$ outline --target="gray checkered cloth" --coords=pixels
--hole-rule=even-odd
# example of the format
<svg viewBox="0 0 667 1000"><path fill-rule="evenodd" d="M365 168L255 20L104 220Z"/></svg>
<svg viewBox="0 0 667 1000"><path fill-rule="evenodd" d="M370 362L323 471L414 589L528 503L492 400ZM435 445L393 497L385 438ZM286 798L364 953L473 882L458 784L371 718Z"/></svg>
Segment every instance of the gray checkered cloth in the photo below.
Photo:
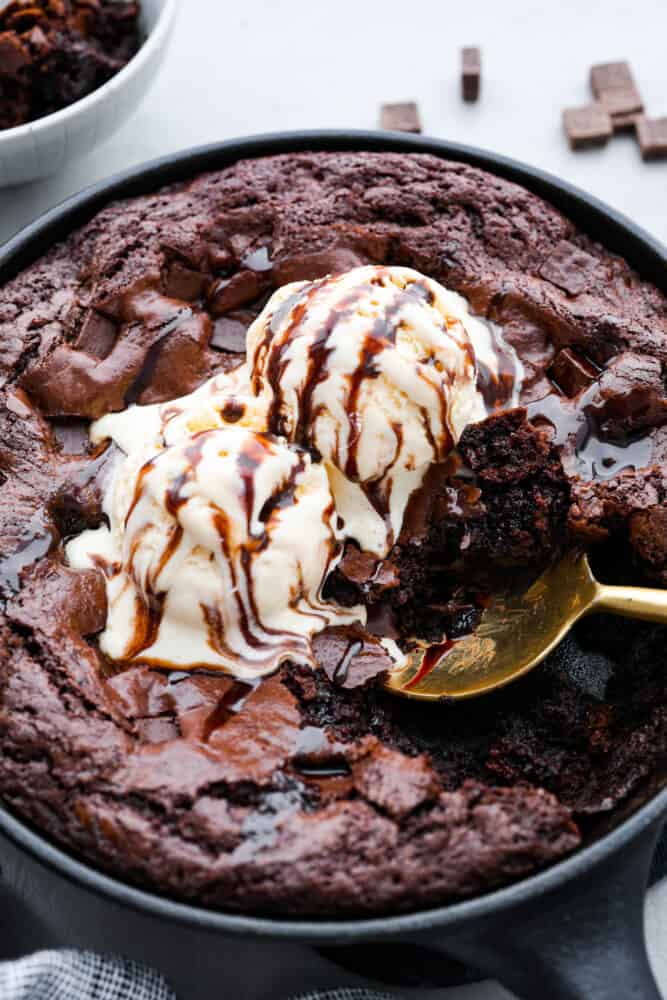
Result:
<svg viewBox="0 0 667 1000"><path fill-rule="evenodd" d="M51 950L38 952L26 958L0 963L0 1000L131 1000L176 1000L175 995L158 973L128 959L85 951L63 950Z"/></svg>
<svg viewBox="0 0 667 1000"><path fill-rule="evenodd" d="M379 992L362 988L343 988L335 990L320 992L314 992L301 995L293 1000L397 1000L391 995L383 992Z"/></svg>
<svg viewBox="0 0 667 1000"><path fill-rule="evenodd" d="M124 958L85 951L63 950L40 951L26 958L0 963L0 1000L131 1000L177 1000L176 996L160 974L138 963ZM345 988L336 990L305 994L293 1000L394 1000L390 994L354 988ZM655 882L667 874L667 832L659 844L654 861L651 881Z"/></svg>
<svg viewBox="0 0 667 1000"><path fill-rule="evenodd" d="M46 950L18 960L0 963L0 1000L176 1000L176 996L160 974L138 963L115 956L98 954L87 951L63 950ZM304 994L293 1000L396 1000L388 994L362 989L344 989Z"/></svg>
<svg viewBox="0 0 667 1000"><path fill-rule="evenodd" d="M0 963L0 1000L177 1000L164 978L156 972L136 962L115 956L98 954L87 951L63 950L46 950L18 960ZM395 1000L389 994L361 989L344 989L305 994L293 1000Z"/></svg>

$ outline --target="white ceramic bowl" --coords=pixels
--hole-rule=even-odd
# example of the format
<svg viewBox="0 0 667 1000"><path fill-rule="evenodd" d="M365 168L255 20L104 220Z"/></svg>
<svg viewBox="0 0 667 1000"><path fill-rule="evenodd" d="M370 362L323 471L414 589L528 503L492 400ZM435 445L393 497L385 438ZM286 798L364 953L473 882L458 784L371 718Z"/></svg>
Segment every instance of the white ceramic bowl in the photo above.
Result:
<svg viewBox="0 0 667 1000"><path fill-rule="evenodd" d="M125 67L105 84L77 102L59 111L24 125L0 131L0 187L19 184L51 175L88 152L118 129L146 93L164 55L178 5L179 0L142 0L142 17L141 26L145 41L137 53ZM0 8L6 5L6 0L0 0Z"/></svg>

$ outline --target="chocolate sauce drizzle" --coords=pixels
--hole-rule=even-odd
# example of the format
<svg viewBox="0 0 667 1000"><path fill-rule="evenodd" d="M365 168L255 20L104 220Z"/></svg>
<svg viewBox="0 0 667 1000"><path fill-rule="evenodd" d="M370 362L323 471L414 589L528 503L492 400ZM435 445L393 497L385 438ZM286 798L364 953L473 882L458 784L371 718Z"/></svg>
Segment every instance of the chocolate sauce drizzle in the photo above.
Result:
<svg viewBox="0 0 667 1000"><path fill-rule="evenodd" d="M255 596L253 581L253 561L269 544L273 518L292 503L307 462L307 454L299 450L292 453L295 459L287 475L256 513L255 481L258 468L274 454L278 443L270 434L248 434L237 456L240 496L244 510L248 540L240 547L236 559L231 545L232 529L227 512L215 506L211 514L231 580L230 599L234 602L240 632L246 645L258 653L257 664L262 662L262 651L269 647L267 655L278 645L286 652L290 650L305 655L308 651L306 639L299 635L289 635L262 622ZM164 499L165 508L173 517L174 523L166 544L149 579L141 582L142 595L137 597L134 637L125 659L142 659L141 654L156 642L165 607L166 593L159 589L160 575L180 545L184 535L178 514L190 497L189 485L195 481L207 441L219 432L214 429L196 433L185 449L186 467L167 489ZM226 642L224 618L217 606L200 605L211 648L223 658L234 659L239 655ZM132 501L125 520L126 528L144 492L146 478L160 458L160 453L145 463L139 471ZM140 584L133 567L135 555L141 543L141 534L133 544L126 571ZM293 608L308 597L302 584L292 598L291 604ZM326 524L334 514L331 504L322 516ZM331 536L331 557L336 554L338 542ZM320 614L325 623L327 618L308 601L313 614ZM170 666L150 660L153 665Z"/></svg>
<svg viewBox="0 0 667 1000"><path fill-rule="evenodd" d="M431 645L425 649L421 663L418 670L415 675L405 686L406 690L414 688L430 674L442 661L451 651L459 640L447 639L442 642Z"/></svg>
<svg viewBox="0 0 667 1000"><path fill-rule="evenodd" d="M255 689L256 684L235 679L226 693L220 698L216 707L206 720L201 737L203 742L207 742L214 731L220 728L233 718L239 714L248 698Z"/></svg>
<svg viewBox="0 0 667 1000"><path fill-rule="evenodd" d="M341 687L345 685L348 677L350 666L353 660L363 649L363 641L356 639L349 642L345 651L335 668L332 679L334 685Z"/></svg>
<svg viewBox="0 0 667 1000"><path fill-rule="evenodd" d="M297 423L291 427L289 419L290 408L283 389L283 378L290 362L293 339L307 319L309 311L322 291L327 291L329 279L320 279L297 291L280 305L266 326L265 334L255 349L253 361L253 392L260 393L262 386L262 374L272 393L268 417L269 430L307 448L317 449L313 435L320 409L313 403L317 389L329 376L329 360L333 351L332 338L340 324L352 317L360 302L373 295L373 285L387 287L388 283L381 271L334 301L309 346L307 375L298 388ZM426 281L417 280L401 288L389 282L395 297L370 324L362 345L356 370L348 374L345 407L349 427L344 460L342 460L340 437L337 431L334 462L351 482L360 482L358 459L362 427L359 399L363 384L381 375L377 360L382 352L395 344L401 313L410 301L433 304L436 295ZM394 542L390 516L390 500L392 485L392 471L402 452L403 430L398 420L392 426L396 439L395 455L379 479L360 483L368 500L385 524L389 546ZM438 392L441 431L436 440L427 408L420 407L420 418L436 462L442 460L454 447L454 437L449 421L448 393ZM474 352L467 342L461 347L468 352L470 367L474 368ZM449 380L448 374L438 368L441 379ZM433 358L424 358L423 363L433 363ZM427 381L418 367L416 373Z"/></svg>
<svg viewBox="0 0 667 1000"><path fill-rule="evenodd" d="M519 368L516 355L503 339L502 330L496 324L482 316L475 314L473 318L487 329L497 367L497 372L492 370L475 352L473 344L469 344L472 355L472 361L476 369L476 386L481 395L488 414L496 413L510 406L514 395L518 398L517 385L519 378Z"/></svg>

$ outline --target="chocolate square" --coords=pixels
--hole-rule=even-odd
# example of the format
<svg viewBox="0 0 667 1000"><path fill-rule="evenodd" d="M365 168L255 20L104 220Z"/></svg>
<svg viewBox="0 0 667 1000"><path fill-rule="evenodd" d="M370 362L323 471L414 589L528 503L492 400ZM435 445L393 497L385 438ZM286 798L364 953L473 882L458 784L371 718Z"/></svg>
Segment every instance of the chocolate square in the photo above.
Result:
<svg viewBox="0 0 667 1000"><path fill-rule="evenodd" d="M477 100L479 96L481 76L481 52L479 47L465 47L461 49L462 67L461 79L462 89L462 96L464 101L473 102Z"/></svg>
<svg viewBox="0 0 667 1000"><path fill-rule="evenodd" d="M605 91L635 87L634 77L627 61L617 61L604 64L598 64L591 67L590 74L590 80L592 91L597 98Z"/></svg>
<svg viewBox="0 0 667 1000"><path fill-rule="evenodd" d="M610 115L601 105L593 103L582 107L563 110L563 124L572 149L583 148L596 145L604 145L612 134L612 121Z"/></svg>
<svg viewBox="0 0 667 1000"><path fill-rule="evenodd" d="M422 129L416 102L398 102L400 103L383 104L381 108L380 124L382 129L390 131L401 131L415 133L421 133Z"/></svg>
<svg viewBox="0 0 667 1000"><path fill-rule="evenodd" d="M633 113L621 114L616 114L612 115L612 125L614 133L623 132L635 131L637 121L641 116L641 112L631 112Z"/></svg>
<svg viewBox="0 0 667 1000"><path fill-rule="evenodd" d="M636 129L642 157L645 161L667 157L667 117L652 119L640 115L636 123Z"/></svg>
<svg viewBox="0 0 667 1000"><path fill-rule="evenodd" d="M599 102L612 116L621 115L626 115L632 113L640 113L643 109L643 103L638 91L634 88L625 88L606 91L602 92L598 97Z"/></svg>
<svg viewBox="0 0 667 1000"><path fill-rule="evenodd" d="M643 103L629 65L625 60L613 63L601 64L592 67L590 74L591 87L596 100L613 116L619 115L624 116L633 113L637 113L643 111Z"/></svg>

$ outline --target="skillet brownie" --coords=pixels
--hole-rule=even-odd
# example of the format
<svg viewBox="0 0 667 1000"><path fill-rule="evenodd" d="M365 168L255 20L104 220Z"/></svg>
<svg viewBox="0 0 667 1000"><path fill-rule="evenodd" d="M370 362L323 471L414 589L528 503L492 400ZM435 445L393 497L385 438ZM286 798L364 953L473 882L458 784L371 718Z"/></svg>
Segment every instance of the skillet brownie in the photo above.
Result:
<svg viewBox="0 0 667 1000"><path fill-rule="evenodd" d="M1 740L0 789L5 805L61 844L131 882L214 907L265 914L337 916L404 911L469 896L526 876L572 851L657 770L665 755L665 628L598 617L583 621L539 670L505 690L473 702L424 706L384 694L380 678L407 637L454 638L471 630L487 593L533 576L568 545L587 545L602 578L667 585L667 399L667 304L660 293L538 197L488 173L424 154L300 153L247 161L146 196L113 204L0 289ZM233 379L246 354L247 329L274 389L283 389L284 352L269 371L275 338L295 329L303 296L330 293L333 274L349 282L360 267L372 292L401 276L411 287L410 309L434 308L437 281L495 337L495 372L477 358L473 388L486 407L457 432L458 448L433 462L376 554L344 536L343 519L321 506L323 443L312 436L321 408L298 431L275 405L269 435L250 430L253 404L232 398L215 411L226 426L164 449L139 490L125 460L157 413L164 438L186 408L155 406ZM142 620L129 647L112 627L120 565L81 543L111 531L110 482L134 483L133 518L168 459L196 444L200 470L215 434L246 457L236 468L248 488L259 488L257 469L287 461L291 485L261 508L261 536L277 540L290 511L317 508L331 545L323 593L302 580L298 597L326 618L310 636L310 660L301 645L254 670L189 669L176 655L170 668L156 651L167 614L158 587L126 613ZM150 494L155 523L170 515L169 556L184 537L174 533L194 480L192 450L168 492ZM234 644L230 627L206 620L223 668ZM168 600L184 579L195 589L205 574L185 560ZM300 282L278 308L269 296L290 282ZM233 477L222 471L210 488L231 494ZM356 311L335 301L354 337ZM125 435L104 431L126 411ZM146 516L134 541L144 553ZM450 394L466 363L455 377L445 368ZM369 358L365 375L381 384ZM149 558L141 571L156 582ZM449 361L460 363L461 339Z"/></svg>

